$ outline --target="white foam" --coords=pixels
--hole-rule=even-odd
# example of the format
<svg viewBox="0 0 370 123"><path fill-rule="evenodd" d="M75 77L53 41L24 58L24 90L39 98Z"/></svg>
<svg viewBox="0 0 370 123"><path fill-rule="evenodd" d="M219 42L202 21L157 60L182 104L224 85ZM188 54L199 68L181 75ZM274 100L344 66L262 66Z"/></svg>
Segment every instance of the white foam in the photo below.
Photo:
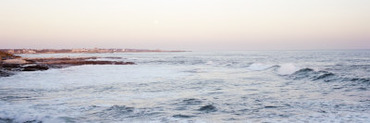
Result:
<svg viewBox="0 0 370 123"><path fill-rule="evenodd" d="M213 65L215 63L212 61L208 61L207 60L206 65Z"/></svg>
<svg viewBox="0 0 370 123"><path fill-rule="evenodd" d="M81 115L79 109L80 105L87 106L97 104L109 104L113 102L115 104L126 101L131 102L134 100L138 103L142 100L153 100L153 98L160 98L177 97L178 92L172 91L172 93L164 92L166 91L157 92L162 86L151 85L147 88L142 86L142 89L147 89L151 92L144 92L143 90L137 91L131 88L123 88L127 85L138 85L136 84L127 84L130 83L140 83L161 82L168 80L178 80L178 77L189 74L180 71L185 68L165 65L85 65L83 66L77 66L60 69L53 69L45 71L25 72L20 72L13 76L0 78L0 89L19 90L17 89L38 90L43 90L42 92L36 91L43 94L42 98L38 98L39 94L31 95L30 101L26 101L29 99L23 99L20 102L16 103L0 100L0 118L7 118L11 119L15 122L24 122L33 120L47 122L62 122L64 117L69 117L73 118ZM114 86L119 86L116 88L121 88L119 92L112 89L108 92L104 89L105 87L110 88ZM18 91L13 93L18 95L23 93ZM31 100L33 99L37 99L37 101ZM100 102L104 99L104 103Z"/></svg>
<svg viewBox="0 0 370 123"><path fill-rule="evenodd" d="M253 70L258 71L265 70L269 68L273 67L273 65L264 64L260 63L255 63L251 64L248 68L249 70Z"/></svg>
<svg viewBox="0 0 370 123"><path fill-rule="evenodd" d="M277 71L278 74L281 75L288 75L293 73L298 70L300 69L293 64L291 63L287 63L285 64L281 64Z"/></svg>
<svg viewBox="0 0 370 123"><path fill-rule="evenodd" d="M63 122L63 120L57 118L49 114L53 113L54 115L59 114L54 112L56 111L50 112L52 111L45 112L41 112L37 110L36 110L29 104L18 105L12 104L8 104L0 102L1 106L0 107L0 116L1 118L5 118L12 119L14 123L15 122L27 122L35 120L35 121L52 122Z"/></svg>
<svg viewBox="0 0 370 123"><path fill-rule="evenodd" d="M165 65L159 66L149 65L151 66L143 65L86 65L82 66L78 66L61 69L53 69L45 71L27 72L20 72L15 75L10 77L0 78L0 86L4 88L27 88L56 89L60 89L72 87L87 86L94 86L104 84L125 83L129 82L146 81L152 81L164 79L169 79L179 77L177 76L182 75L179 68L173 67L168 67ZM26 84L31 83L33 84Z"/></svg>

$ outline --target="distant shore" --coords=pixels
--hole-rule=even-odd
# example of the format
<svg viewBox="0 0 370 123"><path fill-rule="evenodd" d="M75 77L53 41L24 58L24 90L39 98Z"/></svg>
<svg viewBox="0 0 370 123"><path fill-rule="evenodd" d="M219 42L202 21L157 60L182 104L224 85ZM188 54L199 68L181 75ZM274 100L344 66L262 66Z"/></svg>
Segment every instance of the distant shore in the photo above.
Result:
<svg viewBox="0 0 370 123"><path fill-rule="evenodd" d="M94 48L92 49L82 48L80 49L0 49L0 51L6 52L12 54L36 54L51 53L49 54L58 53L108 53L125 52L188 52L190 51L178 50L163 50L157 49L153 50L149 49L110 49Z"/></svg>

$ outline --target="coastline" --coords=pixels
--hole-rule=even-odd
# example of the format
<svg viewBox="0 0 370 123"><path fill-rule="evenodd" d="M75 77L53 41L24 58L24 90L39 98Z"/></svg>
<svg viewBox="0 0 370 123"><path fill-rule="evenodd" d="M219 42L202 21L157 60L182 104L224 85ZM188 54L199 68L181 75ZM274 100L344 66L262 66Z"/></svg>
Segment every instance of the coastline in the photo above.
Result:
<svg viewBox="0 0 370 123"><path fill-rule="evenodd" d="M47 54L66 53L120 53L124 52L131 53L136 52L140 53L145 52L189 52L191 51L179 50L166 50L154 49L156 50L148 49L112 49L114 48L106 49L97 48L89 49L85 48L82 48L78 49L0 49L0 51L5 52L12 54Z"/></svg>
<svg viewBox="0 0 370 123"><path fill-rule="evenodd" d="M85 65L133 65L136 63L132 62L127 62L112 60L114 61L98 60L97 59L102 57L60 57L38 58L23 58L19 56L16 56L10 53L6 52L0 51L1 56L0 59L0 77L8 77L14 75L18 72L31 71L42 71L54 68L63 68L72 66ZM111 57L103 57L101 58L112 59L119 59L121 58Z"/></svg>

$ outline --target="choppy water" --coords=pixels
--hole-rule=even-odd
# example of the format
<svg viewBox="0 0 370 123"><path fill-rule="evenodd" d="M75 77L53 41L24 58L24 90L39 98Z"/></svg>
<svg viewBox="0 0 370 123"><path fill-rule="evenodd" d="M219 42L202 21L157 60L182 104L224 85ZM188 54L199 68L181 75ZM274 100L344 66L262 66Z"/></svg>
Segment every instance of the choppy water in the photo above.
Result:
<svg viewBox="0 0 370 123"><path fill-rule="evenodd" d="M255 51L241 52L195 52L173 53L124 53L102 54L48 54L24 55L24 57L49 57L68 56L72 57L83 56L121 57L123 58L112 60L131 61L137 63L136 65L119 66L109 65L87 65L33 72L22 72L10 77L0 78L0 122L370 122L370 50L358 50L356 51L269 51L259 52Z"/></svg>

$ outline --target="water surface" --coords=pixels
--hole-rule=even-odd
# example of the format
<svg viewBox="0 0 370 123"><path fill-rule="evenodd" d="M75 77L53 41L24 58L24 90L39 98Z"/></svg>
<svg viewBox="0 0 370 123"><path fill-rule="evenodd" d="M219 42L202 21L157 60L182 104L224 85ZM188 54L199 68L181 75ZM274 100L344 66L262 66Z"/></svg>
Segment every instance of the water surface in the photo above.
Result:
<svg viewBox="0 0 370 123"><path fill-rule="evenodd" d="M120 53L98 54L35 54L23 55L23 57L85 57L89 56L108 57L123 57L119 59L113 59L101 58L101 60L135 61L136 65L88 65L32 72L22 72L10 77L0 78L0 122L122 122L257 122L370 122L370 50L353 50L351 51L275 51L219 52L194 52L172 53Z"/></svg>

